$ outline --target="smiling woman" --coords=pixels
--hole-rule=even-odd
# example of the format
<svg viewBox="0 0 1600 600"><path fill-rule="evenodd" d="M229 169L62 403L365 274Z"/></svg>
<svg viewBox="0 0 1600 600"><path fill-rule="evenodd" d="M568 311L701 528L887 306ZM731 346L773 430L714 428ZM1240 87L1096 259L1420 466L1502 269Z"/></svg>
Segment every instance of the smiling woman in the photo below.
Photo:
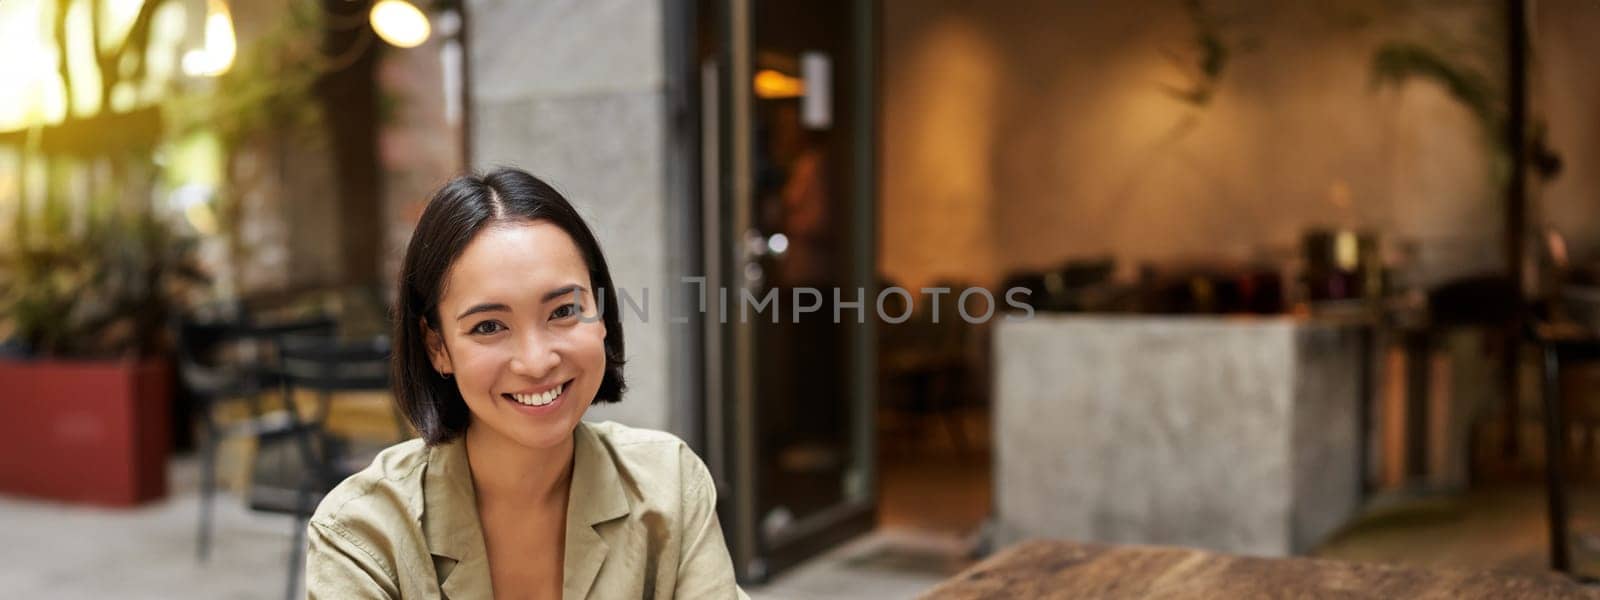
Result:
<svg viewBox="0 0 1600 600"><path fill-rule="evenodd" d="M395 320L394 395L422 438L392 447L325 497L308 527L307 589L311 597L463 598L512 597L692 598L741 597L715 512L715 488L704 465L681 440L665 433L581 420L591 402L619 402L623 392L623 335L611 276L594 236L567 200L546 183L520 170L502 169L483 176L458 177L439 190L424 211L404 258Z"/></svg>

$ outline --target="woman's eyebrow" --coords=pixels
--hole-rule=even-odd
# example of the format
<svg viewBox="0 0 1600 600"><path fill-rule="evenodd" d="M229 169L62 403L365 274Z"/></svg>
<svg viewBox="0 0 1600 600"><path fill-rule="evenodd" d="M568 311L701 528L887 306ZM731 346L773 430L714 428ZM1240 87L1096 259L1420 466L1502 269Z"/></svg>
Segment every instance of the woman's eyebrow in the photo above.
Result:
<svg viewBox="0 0 1600 600"><path fill-rule="evenodd" d="M468 309L456 317L458 321L476 313L498 311L505 311L509 313L510 309L508 305L497 303L481 303Z"/></svg>
<svg viewBox="0 0 1600 600"><path fill-rule="evenodd" d="M548 302L559 297L581 291L586 291L586 288L577 284L569 284L550 291L543 295L541 302Z"/></svg>

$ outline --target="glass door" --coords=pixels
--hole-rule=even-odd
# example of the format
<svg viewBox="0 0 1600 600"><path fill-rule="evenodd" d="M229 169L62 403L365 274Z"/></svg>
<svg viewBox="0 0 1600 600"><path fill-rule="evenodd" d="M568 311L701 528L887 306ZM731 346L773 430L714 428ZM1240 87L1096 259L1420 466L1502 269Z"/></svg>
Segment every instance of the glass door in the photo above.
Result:
<svg viewBox="0 0 1600 600"><path fill-rule="evenodd" d="M723 518L741 580L760 581L873 525L872 386L875 310L874 211L871 40L874 3L839 0L724 0L701 2L701 52L702 186L706 236L708 285L727 292L726 309L707 318L707 388L720 386L708 400L708 452L725 495Z"/></svg>

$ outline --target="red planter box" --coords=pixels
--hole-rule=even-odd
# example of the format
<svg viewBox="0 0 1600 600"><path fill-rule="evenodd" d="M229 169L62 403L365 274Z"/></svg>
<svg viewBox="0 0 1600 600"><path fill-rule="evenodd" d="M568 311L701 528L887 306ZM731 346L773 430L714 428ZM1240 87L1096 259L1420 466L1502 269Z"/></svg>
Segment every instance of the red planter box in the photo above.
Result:
<svg viewBox="0 0 1600 600"><path fill-rule="evenodd" d="M128 506L163 497L167 489L166 464L170 449L171 367L166 359L136 361L0 360L0 492L99 505Z"/></svg>

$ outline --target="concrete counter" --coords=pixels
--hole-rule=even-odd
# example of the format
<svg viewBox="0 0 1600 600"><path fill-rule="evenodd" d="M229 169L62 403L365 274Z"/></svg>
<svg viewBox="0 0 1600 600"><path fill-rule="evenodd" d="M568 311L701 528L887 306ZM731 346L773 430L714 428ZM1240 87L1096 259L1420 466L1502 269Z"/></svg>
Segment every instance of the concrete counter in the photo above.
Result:
<svg viewBox="0 0 1600 600"><path fill-rule="evenodd" d="M1029 321L1000 321L995 330L994 428L996 532L1002 544L1026 537L1055 537L1098 542L1184 545L1242 554L1281 556L1305 551L1348 520L1361 502L1360 427L1362 336L1358 327L1290 317L1259 318L1038 315Z"/></svg>

